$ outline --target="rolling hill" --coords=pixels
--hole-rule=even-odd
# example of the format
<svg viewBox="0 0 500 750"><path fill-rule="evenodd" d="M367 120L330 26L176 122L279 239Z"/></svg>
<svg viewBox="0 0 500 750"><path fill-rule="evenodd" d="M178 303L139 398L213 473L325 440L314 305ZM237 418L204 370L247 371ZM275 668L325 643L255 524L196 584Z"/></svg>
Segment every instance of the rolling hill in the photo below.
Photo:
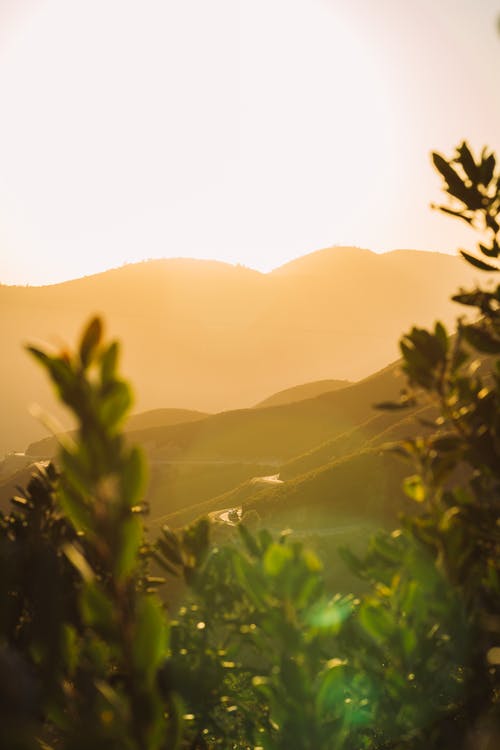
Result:
<svg viewBox="0 0 500 750"><path fill-rule="evenodd" d="M283 390L271 396L256 404L254 408L264 408L292 403L314 397L324 393L338 390L352 384L349 380L327 380L329 379L304 384Z"/></svg>
<svg viewBox="0 0 500 750"><path fill-rule="evenodd" d="M395 523L398 512L408 504L401 489L402 478L410 472L409 467L382 448L389 442L411 436L422 429L415 419L433 416L425 405L402 411L379 411L374 408L375 403L396 397L405 381L396 362L360 382L310 398L283 405L233 411L214 415L169 411L158 414L135 415L127 427L142 426L127 432L131 441L141 444L147 453L150 467L150 481L146 496L150 509L149 526L154 536L163 523L179 526L207 513L222 526L228 526L227 509L233 509L250 524L261 523L272 530L290 526L302 533L320 538L344 528L351 535L355 526L362 530L382 523ZM0 507L5 508L17 485L26 485L33 466L23 466L17 473L0 483ZM55 452L56 442L51 438L31 444L26 454L27 462L49 457ZM183 423L167 423L177 417L186 419ZM164 417L166 424L155 424Z"/></svg>
<svg viewBox="0 0 500 750"><path fill-rule="evenodd" d="M247 505L249 501L260 497L260 502L277 508L277 499L287 497L285 504L290 509L303 491L305 497L317 497L319 504L323 505L329 484L334 497L340 475L332 466L347 461L342 472L349 473L352 460L363 454L367 463L364 470L366 490L371 492L377 480L368 473L386 459L379 456L381 443L412 434L416 409L406 412L379 412L373 407L378 402L397 397L404 382L397 362L355 384L308 399L278 406L239 410L210 415L182 423L147 426L127 433L130 440L144 446L150 465L150 482L147 497L151 511L151 522L166 518L180 523L194 518L198 513L213 512L225 507ZM52 438L30 444L26 458L33 461L54 455L56 444ZM379 507L383 516L389 507L392 512L402 496L399 490L394 494L395 483L391 482L389 495ZM282 484L257 479L279 473ZM361 493L359 501L362 505L368 499ZM375 456L373 460L366 459L367 454Z"/></svg>
<svg viewBox="0 0 500 750"><path fill-rule="evenodd" d="M47 433L29 414L28 405L35 401L60 420L64 429L72 428L63 411L57 406L43 375L22 349L23 343L52 343L57 347L75 339L90 314L100 313L105 317L109 334L123 341L123 371L134 385L137 397L136 409L142 411L168 407L207 412L232 410L228 416L219 415L216 424L224 423L227 437L231 431L234 410L254 404L274 392L324 379L358 380L395 359L399 334L416 322L425 326L437 317L450 322L456 317L448 295L472 279L475 271L455 257L436 253L400 250L382 255L353 248L329 248L297 259L268 274L218 262L178 259L138 263L81 279L44 287L0 286L3 362L0 377L0 394L3 418L0 436L0 453L22 449L27 443ZM281 460L312 446L308 438L273 452L277 437L271 412L260 418L272 428L263 453ZM212 422L203 421L197 427L186 425L173 429L171 440L192 443L196 432L198 444L214 436L204 430ZM318 429L310 427L320 441L329 438L327 420L317 414ZM259 417L253 417L248 424L260 434ZM247 445L240 440L233 449L241 452ZM207 451L218 452L221 445Z"/></svg>

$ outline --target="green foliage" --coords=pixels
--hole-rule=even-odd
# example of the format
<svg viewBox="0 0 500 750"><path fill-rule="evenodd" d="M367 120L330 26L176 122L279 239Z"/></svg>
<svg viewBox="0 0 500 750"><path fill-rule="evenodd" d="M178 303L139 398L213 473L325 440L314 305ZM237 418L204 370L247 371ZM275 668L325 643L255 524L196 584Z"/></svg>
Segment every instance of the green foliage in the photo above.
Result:
<svg viewBox="0 0 500 750"><path fill-rule="evenodd" d="M468 642L468 655L461 667L463 695L458 705L447 709L441 741L459 747L464 730L472 731L482 717L494 725L496 741L500 738L499 676L497 663L491 661L500 640L500 358L500 287L486 289L461 290L453 299L467 308L470 317L459 318L456 332L451 336L439 322L432 332L414 328L401 340L403 364L414 398L429 398L437 407L439 415L431 435L400 444L399 451L414 461L418 472L406 480L404 488L410 498L424 505L422 513L404 519L405 533L426 551L434 566L459 596L463 609L463 620ZM495 172L496 157L484 150L477 164L465 142L450 161L434 153L434 163L444 178L453 203L462 202L458 214L490 237L490 245L479 243L479 250L488 257L498 257L498 243L500 200L499 177ZM462 251L467 260L483 270L497 269Z"/></svg>
<svg viewBox="0 0 500 750"><path fill-rule="evenodd" d="M451 205L438 207L445 213L460 218L486 235L486 240L478 245L480 253L489 258L498 258L500 252L499 237L500 225L498 218L500 207L500 174L497 170L496 157L484 147L478 160L475 159L467 143L463 142L457 149L454 157L448 160L438 153L432 153L433 164L443 177L445 191L451 197ZM471 264L480 270L489 271L499 270L497 266L461 250L462 256Z"/></svg>
<svg viewBox="0 0 500 750"><path fill-rule="evenodd" d="M181 691L190 719L188 731L192 747L334 748L339 746L339 732L332 729L343 722L343 703L331 707L324 696L326 676L335 665L339 647L338 634L356 607L354 597L329 596L325 591L320 561L299 542L289 542L285 533L276 542L265 530L255 535L240 525L241 543L211 549L204 565L199 571L188 602L180 610L172 626L172 652L163 678Z"/></svg>
<svg viewBox="0 0 500 750"><path fill-rule="evenodd" d="M2 639L10 659L24 659L39 683L38 701L34 709L29 740L19 739L19 747L33 747L33 738L55 737L55 747L81 748L88 747L146 749L166 747L166 716L175 721L176 705L165 701L157 686L157 675L168 650L168 627L162 604L154 592L149 590L140 501L145 474L140 452L126 443L119 429L131 401L130 387L117 375L118 345L102 343L102 323L95 318L85 330L77 353L53 356L34 348L29 349L49 373L62 401L73 411L79 422L77 436L60 445L57 474L52 466L33 480L19 508L2 520L2 556L22 557L23 567L5 564L6 580L2 582L2 597L9 606L1 607L7 619L2 630ZM7 736L10 743L18 742L14 729Z"/></svg>

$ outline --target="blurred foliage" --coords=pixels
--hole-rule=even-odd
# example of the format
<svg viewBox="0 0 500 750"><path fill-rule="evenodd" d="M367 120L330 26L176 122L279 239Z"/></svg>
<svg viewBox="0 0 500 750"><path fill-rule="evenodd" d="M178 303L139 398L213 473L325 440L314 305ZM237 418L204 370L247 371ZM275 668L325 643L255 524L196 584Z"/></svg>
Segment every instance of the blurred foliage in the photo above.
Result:
<svg viewBox="0 0 500 750"><path fill-rule="evenodd" d="M498 649L500 637L500 287L488 279L488 286L459 291L452 299L464 306L467 314L458 318L456 331L451 333L438 321L430 331L414 327L400 342L404 370L408 380L408 389L402 396L401 406L427 399L437 406L439 416L430 426L430 435L399 443L394 449L414 462L416 472L405 480L404 491L422 510L402 520L404 535L419 544L427 553L434 569L441 574L461 606L465 649L460 668L460 696L456 704L446 706L441 719L434 726L425 746L435 747L500 747L500 690ZM490 273L500 270L491 260L499 257L500 176L494 155L484 148L478 160L464 141L450 160L434 152L433 162L443 179L450 203L439 207L441 211L461 218L480 232L481 238L475 255L460 251L465 260L483 272Z"/></svg>
<svg viewBox="0 0 500 750"><path fill-rule="evenodd" d="M1 703L0 740L1 747L134 748L163 748L167 714L172 725L179 721L175 701L163 699L156 685L157 672L166 652L168 627L161 601L149 588L140 501L144 480L144 469L140 452L126 444L119 428L132 400L129 387L117 374L118 344L103 344L101 321L94 318L84 332L77 352L54 356L35 348L29 349L49 373L61 400L74 412L80 426L75 438L66 438L60 447L57 472L51 465L34 478L23 498L14 499L15 509L1 521L0 553L3 561L1 584L2 639L1 680L11 699L13 694L8 687L10 671L20 669L22 680L30 680L32 697L27 707L23 699L19 710L31 712L21 728L6 703Z"/></svg>
<svg viewBox="0 0 500 750"><path fill-rule="evenodd" d="M13 500L12 512L0 516L0 746L14 750L48 749L201 750L220 748L238 750L463 750L500 747L500 533L499 516L500 494L500 287L460 291L455 297L473 316L460 318L452 335L438 322L430 332L415 327L400 341L408 387L400 403L385 406L399 409L427 398L437 405L438 420L426 426L426 436L403 442L392 448L415 463L414 473L405 480L404 491L415 504L415 513L402 519L400 530L375 534L362 558L345 549L343 555L367 591L360 598L328 592L320 559L285 531L277 539L265 530L253 532L239 523L239 539L217 545L210 540L210 526L206 518L177 532L164 526L156 541L145 536L143 494L145 470L140 452L125 441L121 426L132 399L128 384L118 375L118 344L104 342L100 319L91 320L76 351L53 355L31 347L31 352L48 372L60 398L78 419L78 433L62 441L56 466L40 467L25 491ZM499 179L494 156L484 150L478 162L464 143L451 160L433 155L452 204L441 209L465 220L487 235L475 256L462 252L466 260L485 272L498 256ZM183 604L168 615L165 604L181 583L187 591Z"/></svg>

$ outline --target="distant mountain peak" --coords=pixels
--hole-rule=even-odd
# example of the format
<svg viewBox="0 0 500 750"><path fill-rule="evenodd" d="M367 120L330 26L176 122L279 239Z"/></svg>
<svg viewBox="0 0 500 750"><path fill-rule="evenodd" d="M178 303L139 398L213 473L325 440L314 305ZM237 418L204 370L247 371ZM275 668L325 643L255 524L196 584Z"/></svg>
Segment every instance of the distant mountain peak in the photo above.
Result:
<svg viewBox="0 0 500 750"><path fill-rule="evenodd" d="M371 250L362 248L345 246L331 246L326 248L320 249L294 259L273 270L271 274L280 274L309 273L311 274L322 273L326 270L333 269L336 264L341 263L345 261L351 263L361 259L365 261L371 257L375 257L378 255Z"/></svg>

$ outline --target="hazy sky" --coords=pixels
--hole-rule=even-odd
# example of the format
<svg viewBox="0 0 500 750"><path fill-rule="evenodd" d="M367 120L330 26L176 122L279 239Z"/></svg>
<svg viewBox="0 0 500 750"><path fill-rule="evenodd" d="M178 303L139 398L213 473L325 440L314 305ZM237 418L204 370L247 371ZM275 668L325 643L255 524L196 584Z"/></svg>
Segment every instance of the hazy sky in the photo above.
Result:
<svg viewBox="0 0 500 750"><path fill-rule="evenodd" d="M147 257L183 256L215 258L266 270L301 254L334 244L358 245L379 252L403 247L449 251L474 240L455 222L430 211L429 203L440 198L439 182L430 165L429 153L434 147L448 154L464 136L475 146L500 147L500 39L496 31L500 0L184 0L0 0L0 281L6 283L45 283L83 275Z"/></svg>

